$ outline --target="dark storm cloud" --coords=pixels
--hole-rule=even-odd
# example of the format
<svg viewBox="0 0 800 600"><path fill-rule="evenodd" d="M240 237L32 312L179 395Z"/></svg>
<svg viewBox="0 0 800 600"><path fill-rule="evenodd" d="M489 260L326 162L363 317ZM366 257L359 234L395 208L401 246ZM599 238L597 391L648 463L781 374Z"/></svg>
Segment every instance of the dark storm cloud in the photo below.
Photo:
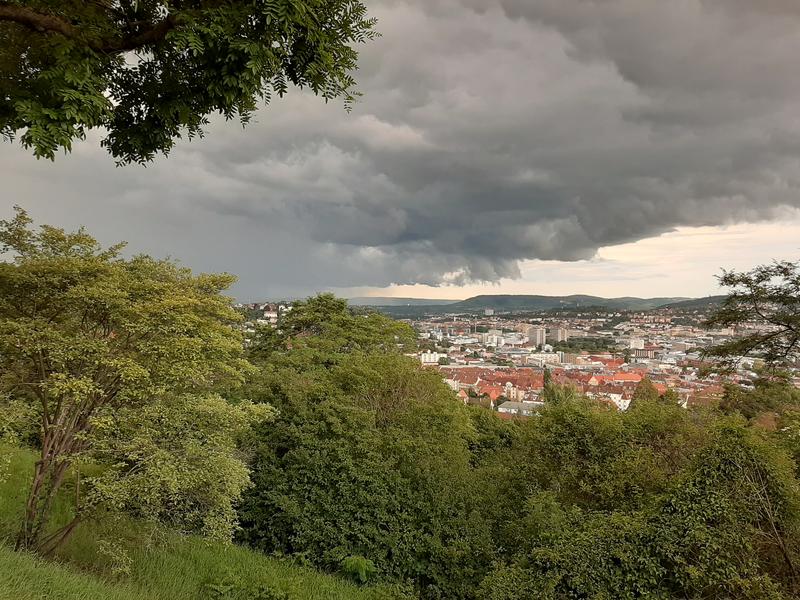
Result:
<svg viewBox="0 0 800 600"><path fill-rule="evenodd" d="M298 293L331 286L488 281L519 275L518 260L532 258L573 260L591 257L598 247L641 239L681 225L709 225L776 218L786 206L800 206L800 81L794 76L800 48L800 10L796 1L694 0L663 2L654 0L386 0L370 3L384 36L364 51L358 79L365 98L351 114L298 93L259 113L256 123L243 132L232 124L215 124L204 141L181 145L170 158L146 169L114 169L100 151L87 146L57 165L34 164L20 152L2 148L5 190L15 190L14 200L71 223L82 222L111 239L128 238L136 248L176 255L197 268L230 270L241 274L240 295Z"/></svg>

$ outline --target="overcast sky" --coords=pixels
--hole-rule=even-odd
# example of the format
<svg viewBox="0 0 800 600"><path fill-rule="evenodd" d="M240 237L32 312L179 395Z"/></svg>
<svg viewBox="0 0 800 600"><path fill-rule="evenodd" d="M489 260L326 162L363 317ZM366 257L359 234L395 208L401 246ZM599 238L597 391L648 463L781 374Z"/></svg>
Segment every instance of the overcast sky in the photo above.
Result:
<svg viewBox="0 0 800 600"><path fill-rule="evenodd" d="M234 272L241 278L233 292L241 299L298 296L330 288L346 295L372 294L459 298L478 293L588 293L609 296L695 296L717 292L714 276L722 268L746 268L773 258L800 259L800 77L800 1L784 0L366 0L383 36L363 49L358 81L364 97L351 113L298 91L262 110L246 131L234 123L214 123L205 139L180 145L169 158L148 166L116 168L93 137L53 163L37 161L17 146L0 144L1 217L16 203L28 209L37 220L72 228L82 223L105 243L126 239L133 251L175 257L196 270Z"/></svg>

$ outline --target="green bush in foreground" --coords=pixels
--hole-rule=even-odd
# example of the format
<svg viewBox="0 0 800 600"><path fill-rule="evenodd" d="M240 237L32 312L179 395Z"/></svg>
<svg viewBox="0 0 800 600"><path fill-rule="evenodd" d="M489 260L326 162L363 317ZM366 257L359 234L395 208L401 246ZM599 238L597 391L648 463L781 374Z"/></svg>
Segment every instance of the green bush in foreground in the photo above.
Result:
<svg viewBox="0 0 800 600"><path fill-rule="evenodd" d="M29 472L36 455L27 450L0 445L0 456L10 459L5 479L0 480L0 599L6 600L210 600L221 597L213 589L235 584L226 592L231 599L252 600L254 591L271 600L267 594L272 593L282 600L281 594L288 595L288 600L394 600L402 597L392 589L372 587L360 588L349 582L243 548L206 540L193 536L182 536L126 518L110 522L86 523L57 553L54 561L45 561L29 553L15 552L1 542L13 534L18 513L23 509ZM55 526L69 518L70 504L67 498L60 498L54 509ZM126 563L129 568L120 570Z"/></svg>

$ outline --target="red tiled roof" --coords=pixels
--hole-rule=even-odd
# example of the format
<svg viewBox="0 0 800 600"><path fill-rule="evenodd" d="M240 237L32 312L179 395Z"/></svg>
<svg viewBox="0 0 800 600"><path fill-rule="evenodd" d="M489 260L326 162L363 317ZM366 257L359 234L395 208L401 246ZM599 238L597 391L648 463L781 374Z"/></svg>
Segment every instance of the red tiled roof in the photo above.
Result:
<svg viewBox="0 0 800 600"><path fill-rule="evenodd" d="M486 394L490 399L495 400L502 395L504 391L502 387L498 385L478 385L478 392L481 394Z"/></svg>
<svg viewBox="0 0 800 600"><path fill-rule="evenodd" d="M618 372L613 375L613 380L617 382L638 382L642 380L642 375L637 373L622 372Z"/></svg>

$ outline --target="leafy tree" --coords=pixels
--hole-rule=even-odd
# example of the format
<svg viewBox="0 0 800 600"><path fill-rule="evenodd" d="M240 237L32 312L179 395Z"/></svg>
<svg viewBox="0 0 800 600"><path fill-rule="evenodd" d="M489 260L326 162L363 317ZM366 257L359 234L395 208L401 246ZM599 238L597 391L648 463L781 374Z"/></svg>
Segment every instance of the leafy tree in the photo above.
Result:
<svg viewBox="0 0 800 600"><path fill-rule="evenodd" d="M467 410L436 373L422 368L417 361L402 355L395 338L407 327L380 316L352 316L343 301L324 296L313 298L293 309L286 321L287 346L273 354L249 385L248 397L274 405L279 413L274 423L260 429L253 467L254 487L247 492L240 511L242 540L258 549L297 556L321 568L338 572L350 556L372 562L379 577L400 582L412 581L420 594L427 598L469 598L490 559L490 536L470 487L472 454L470 450L478 441Z"/></svg>
<svg viewBox="0 0 800 600"><path fill-rule="evenodd" d="M641 381L637 384L628 407L630 409L634 408L637 404L644 402L655 402L659 400L660 395L657 389L648 377L643 377Z"/></svg>
<svg viewBox="0 0 800 600"><path fill-rule="evenodd" d="M265 324L257 324L253 333L248 340L247 354L249 360L257 364L262 364L267 361L274 351L279 350L285 346L285 339L278 330L271 325Z"/></svg>
<svg viewBox="0 0 800 600"><path fill-rule="evenodd" d="M554 404L577 401L579 399L583 398L578 389L573 385L568 383L562 385L553 383L549 370L546 369L544 378L545 384L540 395L540 400L544 402Z"/></svg>
<svg viewBox="0 0 800 600"><path fill-rule="evenodd" d="M558 490L558 501L587 507L608 508L614 506L625 496L627 502L635 501L635 497L631 492L634 484L629 477L637 477L629 464L621 464L626 444L622 420L619 415L585 399L565 397L556 402L549 401L537 419L528 419L518 440L519 456L526 456L519 474L541 490ZM648 473L647 479L654 480Z"/></svg>
<svg viewBox="0 0 800 600"><path fill-rule="evenodd" d="M679 394L674 388L669 388L661 395L660 399L662 402L682 405L683 401Z"/></svg>
<svg viewBox="0 0 800 600"><path fill-rule="evenodd" d="M357 59L355 46L375 37L374 24L361 0L181 0L95 1L0 0L0 134L9 139L22 130L21 143L39 157L53 159L59 148L70 150L73 140L83 138L87 130L102 127L108 132L102 144L120 163L147 162L160 152L167 154L178 138L201 136L210 114L216 113L248 123L259 102L286 94L290 84L309 89L327 101L342 96L348 108L355 98L353 72Z"/></svg>
<svg viewBox="0 0 800 600"><path fill-rule="evenodd" d="M517 432L519 420L507 422L500 419L497 414L479 407L470 406L468 410L472 425L475 431L474 437L470 439L470 448L473 463L477 464L496 455L498 451L510 448Z"/></svg>
<svg viewBox="0 0 800 600"><path fill-rule="evenodd" d="M80 515L91 514L89 509L112 507L142 519L167 525L172 529L188 533L195 533L224 542L229 541L237 523L236 503L250 484L249 470L241 455L242 443L252 432L252 425L267 422L273 415L269 405L232 404L216 394L203 395L183 394L143 405L118 407L112 415L95 418L91 453L86 459L92 463L100 462L104 468L89 478L89 488L78 505Z"/></svg>
<svg viewBox="0 0 800 600"><path fill-rule="evenodd" d="M773 435L782 448L786 450L794 460L796 468L795 470L796 476L800 477L800 407L795 405L792 409L786 411L780 415L777 429Z"/></svg>
<svg viewBox="0 0 800 600"><path fill-rule="evenodd" d="M583 462L585 470L575 481L584 482L585 490L610 489L598 476L629 482L636 479L608 462L613 453L623 453L623 462L642 475L636 455L625 450L650 450L654 459L649 472L670 474L633 504L625 503L627 485L615 489L608 504L574 493L575 487L562 488L571 475L543 491L536 491L521 503L514 497L511 505L523 508L517 522L517 536L508 542L516 551L499 563L479 587L480 600L521 600L529 598L745 598L776 599L793 597L797 590L797 530L800 519L798 488L791 463L783 452L738 422L700 422L686 428L693 418L687 410L661 403L642 402L634 412L609 413L609 418L622 421L622 444L602 440L609 423L594 426L591 438L582 433L579 452L568 451L551 470L554 476L570 461ZM579 406L562 405L545 410L565 416L568 407L577 423L595 420ZM674 435L668 420L683 413L684 418L677 430L691 433L692 444L681 446L683 435ZM530 458L553 447L532 444ZM669 463L668 455L679 456L679 462L663 470ZM525 491L529 484L510 488ZM662 452L666 440L669 453ZM661 469L653 468L663 460Z"/></svg>
<svg viewBox="0 0 800 600"><path fill-rule="evenodd" d="M0 222L0 251L10 254L9 261L0 263L0 390L9 393L15 402L28 404L39 420L40 457L36 464L17 545L46 553L58 546L101 501L109 508L139 504L149 515L170 509L181 513L180 496L199 528L219 532L222 521L232 524L230 503L244 486L246 475L234 457L232 445L213 432L237 432L244 416L215 399L212 392L239 384L249 365L244 361L238 316L222 292L234 280L228 275L194 275L187 269L142 255L129 259L120 257L121 244L104 249L82 229L72 234L47 225L35 230L27 214L18 208L14 219ZM76 493L76 515L65 527L54 532L47 531L53 501L73 465L96 461L110 468L84 482L86 505ZM185 478L195 478L190 499L179 492L188 489ZM153 492L154 486L169 488L162 493ZM189 455L198 459L194 464L186 463ZM197 470L214 468L204 476ZM213 483L212 473L221 479Z"/></svg>
<svg viewBox="0 0 800 600"><path fill-rule="evenodd" d="M750 421L765 413L780 413L800 407L800 391L792 383L786 374L780 373L763 373L760 377L756 378L751 389L745 388L739 385L731 384L726 385L719 407L721 411L727 414L739 413Z"/></svg>
<svg viewBox="0 0 800 600"><path fill-rule="evenodd" d="M348 306L346 300L337 298L332 294L326 293L294 303L291 310L284 317L281 324L280 333L288 346L314 348L335 353L356 351L367 352L393 352L405 348L414 348L416 336L412 328L406 324L394 320L376 312L365 314L354 313Z"/></svg>
<svg viewBox="0 0 800 600"><path fill-rule="evenodd" d="M644 377L637 385L628 408L630 410L642 403L660 402L664 403L677 405L681 404L681 399L678 393L674 389L669 388L661 395L649 377Z"/></svg>
<svg viewBox="0 0 800 600"><path fill-rule="evenodd" d="M602 352L612 350L616 345L615 341L604 337L587 337L585 338L572 338L568 340L555 342L552 344L554 351L575 352L579 352L583 351L592 352Z"/></svg>
<svg viewBox="0 0 800 600"><path fill-rule="evenodd" d="M640 402L653 402L658 400L660 396L658 391L652 382L648 377L644 377L636 386L631 402L631 405Z"/></svg>
<svg viewBox="0 0 800 600"><path fill-rule="evenodd" d="M730 293L721 306L705 323L710 327L738 327L750 324L764 326L744 336L734 338L710 349L706 354L719 359L725 368L734 368L742 356L755 355L763 359L769 368L778 368L794 362L800 357L800 262L783 261L757 267L748 272L726 271L719 278L720 284L731 289Z"/></svg>
<svg viewBox="0 0 800 600"><path fill-rule="evenodd" d="M39 444L39 430L38 423L41 417L39 407L27 401L3 394L0 398L0 442L13 445L19 444L31 446Z"/></svg>
<svg viewBox="0 0 800 600"><path fill-rule="evenodd" d="M790 596L798 591L798 553L797 538L800 521L800 497L792 463L780 449L770 444L763 437L729 422L715 431L711 444L697 455L688 474L661 506L655 519L658 553L670 576L669 582L674 591L690 597L703 593L713 597L781 598L780 587Z"/></svg>

